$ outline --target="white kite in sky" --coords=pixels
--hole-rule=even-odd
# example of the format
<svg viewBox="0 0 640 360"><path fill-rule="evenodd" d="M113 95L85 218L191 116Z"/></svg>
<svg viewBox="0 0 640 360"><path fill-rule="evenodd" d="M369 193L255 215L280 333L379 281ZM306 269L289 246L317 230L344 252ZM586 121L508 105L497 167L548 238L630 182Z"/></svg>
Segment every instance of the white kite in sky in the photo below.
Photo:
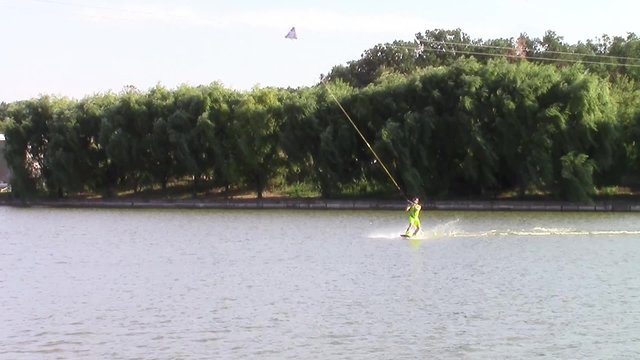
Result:
<svg viewBox="0 0 640 360"><path fill-rule="evenodd" d="M285 37L285 38L290 39L297 39L296 31L295 27L292 27L290 31L289 31Z"/></svg>

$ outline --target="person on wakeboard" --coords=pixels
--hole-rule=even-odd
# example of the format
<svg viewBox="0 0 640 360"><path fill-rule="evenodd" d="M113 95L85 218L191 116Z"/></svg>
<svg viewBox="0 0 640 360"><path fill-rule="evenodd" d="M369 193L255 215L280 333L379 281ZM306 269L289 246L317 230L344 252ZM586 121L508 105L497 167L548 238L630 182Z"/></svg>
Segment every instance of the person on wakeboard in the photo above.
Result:
<svg viewBox="0 0 640 360"><path fill-rule="evenodd" d="M419 203L419 197L414 197L413 201L409 201L409 203L405 211L409 212L409 225L406 230L405 233L406 236L414 236L420 231L421 227L420 219L419 218L419 214L421 209L421 205ZM410 231L413 226L415 229L412 235L410 235Z"/></svg>

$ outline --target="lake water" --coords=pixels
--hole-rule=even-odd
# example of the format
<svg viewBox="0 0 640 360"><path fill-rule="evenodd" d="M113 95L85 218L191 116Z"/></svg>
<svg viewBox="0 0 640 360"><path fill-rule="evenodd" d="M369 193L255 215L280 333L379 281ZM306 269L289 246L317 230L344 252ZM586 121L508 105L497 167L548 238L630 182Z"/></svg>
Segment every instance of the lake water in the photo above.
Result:
<svg viewBox="0 0 640 360"><path fill-rule="evenodd" d="M127 210L80 210L0 207L0 359L499 359L640 359L640 213L427 212L421 216L425 231L420 239L400 240L407 221L403 212L377 211Z"/></svg>

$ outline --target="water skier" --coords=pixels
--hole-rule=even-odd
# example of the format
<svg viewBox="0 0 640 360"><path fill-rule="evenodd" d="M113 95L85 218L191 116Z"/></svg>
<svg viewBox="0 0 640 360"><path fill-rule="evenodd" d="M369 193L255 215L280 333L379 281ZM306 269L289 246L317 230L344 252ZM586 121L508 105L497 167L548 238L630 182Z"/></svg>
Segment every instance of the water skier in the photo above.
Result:
<svg viewBox="0 0 640 360"><path fill-rule="evenodd" d="M421 209L421 205L419 203L419 197L414 197L413 201L409 201L409 205L407 207L405 211L409 212L409 225L406 230L405 233L406 236L414 236L420 231L421 227L420 219L419 218L419 214ZM412 227L416 228L412 235L409 234Z"/></svg>

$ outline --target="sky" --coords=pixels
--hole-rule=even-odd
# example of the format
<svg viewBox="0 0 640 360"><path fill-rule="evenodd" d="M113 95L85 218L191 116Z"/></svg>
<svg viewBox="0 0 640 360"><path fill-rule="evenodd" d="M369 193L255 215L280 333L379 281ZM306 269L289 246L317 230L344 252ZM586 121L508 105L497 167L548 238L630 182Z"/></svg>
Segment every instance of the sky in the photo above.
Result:
<svg viewBox="0 0 640 360"><path fill-rule="evenodd" d="M640 0L531 0L439 1L417 0L372 1L356 0L272 0L268 1L166 0L0 0L0 102L11 102L46 95L80 98L110 91L119 92L127 85L145 91L158 84L171 88L185 84L195 86L219 82L229 89L248 90L256 86L297 87L313 85L333 67L359 58L364 51L378 44L400 40L412 41L416 33L434 29L461 29L473 38L510 38L526 32L530 37L543 37L545 30L553 30L571 44L604 35L625 36L629 31L640 35L640 22L636 20L640 10ZM284 39L287 32L296 26L298 40Z"/></svg>

